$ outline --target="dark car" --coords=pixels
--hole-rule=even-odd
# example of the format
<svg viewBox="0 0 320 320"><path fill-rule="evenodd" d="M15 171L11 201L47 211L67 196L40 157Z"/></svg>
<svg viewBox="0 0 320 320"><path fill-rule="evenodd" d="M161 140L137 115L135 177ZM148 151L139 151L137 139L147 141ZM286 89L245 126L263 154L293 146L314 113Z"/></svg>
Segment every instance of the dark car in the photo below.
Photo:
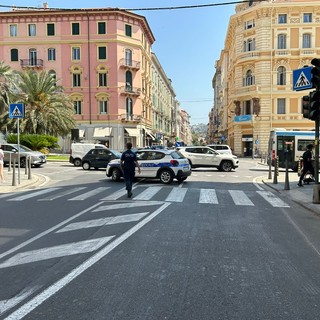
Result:
<svg viewBox="0 0 320 320"><path fill-rule="evenodd" d="M121 155L121 153L117 151L108 149L100 149L94 148L89 151L82 159L81 163L82 167L84 170L88 170L92 167L96 169L101 168L106 168L109 162L114 159L120 159Z"/></svg>

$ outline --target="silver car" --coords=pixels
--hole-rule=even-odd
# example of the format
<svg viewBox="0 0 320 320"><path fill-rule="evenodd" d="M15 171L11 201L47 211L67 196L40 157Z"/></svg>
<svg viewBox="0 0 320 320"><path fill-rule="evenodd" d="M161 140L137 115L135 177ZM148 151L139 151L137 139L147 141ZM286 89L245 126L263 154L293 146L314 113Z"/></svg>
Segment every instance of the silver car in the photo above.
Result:
<svg viewBox="0 0 320 320"><path fill-rule="evenodd" d="M20 144L20 149L18 145L19 144L5 144L1 144L4 154L4 165L9 165L10 161L13 163L14 158L15 159L17 164L18 158L19 156L20 158L20 167L25 167L26 165L27 158L29 158L30 156L31 161L31 165L35 167L39 167L44 164L46 163L46 155L40 152L31 150L31 149L25 146L21 145Z"/></svg>

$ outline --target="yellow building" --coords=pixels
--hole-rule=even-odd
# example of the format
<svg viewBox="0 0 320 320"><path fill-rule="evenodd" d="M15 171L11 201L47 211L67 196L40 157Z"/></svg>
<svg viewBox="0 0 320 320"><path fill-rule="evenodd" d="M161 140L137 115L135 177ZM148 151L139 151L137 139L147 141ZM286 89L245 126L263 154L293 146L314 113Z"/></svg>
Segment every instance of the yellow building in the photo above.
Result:
<svg viewBox="0 0 320 320"><path fill-rule="evenodd" d="M314 130L314 122L302 117L301 100L303 95L307 95L309 91L293 91L293 71L311 65L311 60L316 57L320 57L320 0L270 0L268 1L250 1L236 5L236 12L230 19L225 41L225 46L216 65L216 74L214 84L216 106L219 118L217 129L220 135L227 138L226 142L231 146L236 155L247 156L266 154L270 130L277 128L304 130Z"/></svg>

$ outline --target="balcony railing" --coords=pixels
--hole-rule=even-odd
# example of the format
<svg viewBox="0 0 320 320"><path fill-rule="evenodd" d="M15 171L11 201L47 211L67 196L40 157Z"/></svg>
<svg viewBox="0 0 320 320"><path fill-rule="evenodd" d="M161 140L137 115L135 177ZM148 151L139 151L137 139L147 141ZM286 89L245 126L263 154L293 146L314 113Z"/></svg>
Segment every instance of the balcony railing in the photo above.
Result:
<svg viewBox="0 0 320 320"><path fill-rule="evenodd" d="M125 85L127 86L120 87L120 94L124 95L139 96L140 96L141 92L141 89L139 88L135 88L130 85Z"/></svg>
<svg viewBox="0 0 320 320"><path fill-rule="evenodd" d="M43 68L43 60L41 59L20 59L20 63L22 68Z"/></svg>
<svg viewBox="0 0 320 320"><path fill-rule="evenodd" d="M130 59L126 59L124 58L120 60L120 67L129 68L129 69L138 70L140 69L140 62L138 61L134 61Z"/></svg>
<svg viewBox="0 0 320 320"><path fill-rule="evenodd" d="M121 121L128 121L141 122L142 118L142 116L137 114L121 114L120 117Z"/></svg>

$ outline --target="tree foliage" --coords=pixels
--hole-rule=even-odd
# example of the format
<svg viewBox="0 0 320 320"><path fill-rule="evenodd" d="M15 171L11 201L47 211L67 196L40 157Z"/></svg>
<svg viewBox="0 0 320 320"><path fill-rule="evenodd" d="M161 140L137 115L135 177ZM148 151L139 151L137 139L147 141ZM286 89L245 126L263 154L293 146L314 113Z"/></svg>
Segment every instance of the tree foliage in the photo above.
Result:
<svg viewBox="0 0 320 320"><path fill-rule="evenodd" d="M16 84L16 89L9 93L9 100L12 103L23 103L25 107L25 117L20 120L20 132L32 134L45 134L58 136L59 135L64 136L69 134L71 129L75 127L74 112L73 104L70 98L63 93L63 88L56 85L56 81L47 71L35 72L29 70L25 72L18 72L18 80ZM4 111L0 118L0 128L2 131L7 130L12 133L16 130L17 123L16 119L9 118L9 103L4 104Z"/></svg>

